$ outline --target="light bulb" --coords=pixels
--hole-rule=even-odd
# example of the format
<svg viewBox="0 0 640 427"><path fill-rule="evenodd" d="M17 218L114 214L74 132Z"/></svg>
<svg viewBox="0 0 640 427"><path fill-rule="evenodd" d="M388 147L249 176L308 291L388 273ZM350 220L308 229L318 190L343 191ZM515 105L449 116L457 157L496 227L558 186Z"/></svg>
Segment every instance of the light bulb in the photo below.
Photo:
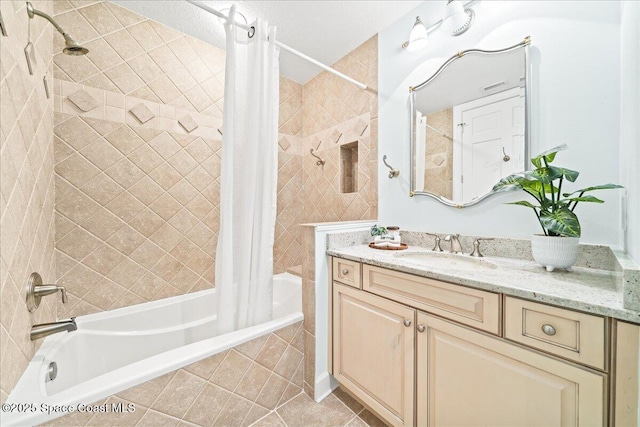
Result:
<svg viewBox="0 0 640 427"><path fill-rule="evenodd" d="M426 26L422 22L418 16L410 33L407 50L412 52L417 50L424 49L428 44L428 34Z"/></svg>

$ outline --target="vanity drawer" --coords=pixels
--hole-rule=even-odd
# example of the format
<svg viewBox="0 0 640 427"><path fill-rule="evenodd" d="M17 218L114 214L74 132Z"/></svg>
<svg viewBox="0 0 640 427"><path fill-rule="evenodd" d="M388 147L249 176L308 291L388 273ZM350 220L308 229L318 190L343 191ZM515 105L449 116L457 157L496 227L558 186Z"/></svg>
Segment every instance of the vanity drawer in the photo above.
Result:
<svg viewBox="0 0 640 427"><path fill-rule="evenodd" d="M606 370L607 340L607 326L605 318L574 311L523 300L506 296L505 301L505 337L511 340L602 370Z"/></svg>
<svg viewBox="0 0 640 427"><path fill-rule="evenodd" d="M360 271L360 263L353 261L343 259L334 257L333 260L333 280L356 288L361 288Z"/></svg>
<svg viewBox="0 0 640 427"><path fill-rule="evenodd" d="M490 292L470 288L441 281L363 264L363 289L370 292L436 315L498 335L500 334L500 295Z"/></svg>

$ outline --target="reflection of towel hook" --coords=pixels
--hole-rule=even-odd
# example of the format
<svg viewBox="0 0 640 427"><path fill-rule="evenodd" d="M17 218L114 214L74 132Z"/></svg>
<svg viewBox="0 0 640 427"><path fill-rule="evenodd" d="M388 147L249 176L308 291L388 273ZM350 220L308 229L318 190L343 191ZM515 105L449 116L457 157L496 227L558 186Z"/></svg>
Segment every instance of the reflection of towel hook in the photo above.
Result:
<svg viewBox="0 0 640 427"><path fill-rule="evenodd" d="M325 160L315 154L314 155L314 150L312 147L310 150L311 155L317 159L319 159L316 161L316 165L320 166L325 164Z"/></svg>
<svg viewBox="0 0 640 427"><path fill-rule="evenodd" d="M398 169L395 169L390 165L386 162L387 156L385 155L383 155L383 162L390 170L389 174L388 175L389 179L391 179L398 176L400 172Z"/></svg>
<svg viewBox="0 0 640 427"><path fill-rule="evenodd" d="M506 154L505 149L506 148L502 147L503 153L504 154L503 161L506 162L510 161L510 156Z"/></svg>

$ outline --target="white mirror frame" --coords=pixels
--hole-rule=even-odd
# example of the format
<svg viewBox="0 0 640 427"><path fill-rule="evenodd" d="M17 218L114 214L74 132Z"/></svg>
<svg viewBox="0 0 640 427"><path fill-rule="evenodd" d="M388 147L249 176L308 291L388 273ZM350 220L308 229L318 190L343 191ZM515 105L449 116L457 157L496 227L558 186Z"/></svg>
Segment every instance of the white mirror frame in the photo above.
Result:
<svg viewBox="0 0 640 427"><path fill-rule="evenodd" d="M461 51L447 60L431 77L416 86L409 86L410 98L410 136L410 156L411 162L410 185L410 197L417 195L426 196L430 197L445 205L457 208L462 208L476 204L496 193L490 191L482 196L467 202L458 203L436 194L423 191L416 191L415 186L416 181L415 174L415 127L416 119L415 96L415 91L421 89L432 81L446 69L451 63L464 56L476 54L489 55L493 55L511 51L521 48L524 49L525 67L525 120L524 155L525 167L529 168L530 158L531 120L530 116L531 108L532 81L531 80L531 65L529 49L531 39L528 35L523 41L515 45L499 50L488 50L472 49Z"/></svg>

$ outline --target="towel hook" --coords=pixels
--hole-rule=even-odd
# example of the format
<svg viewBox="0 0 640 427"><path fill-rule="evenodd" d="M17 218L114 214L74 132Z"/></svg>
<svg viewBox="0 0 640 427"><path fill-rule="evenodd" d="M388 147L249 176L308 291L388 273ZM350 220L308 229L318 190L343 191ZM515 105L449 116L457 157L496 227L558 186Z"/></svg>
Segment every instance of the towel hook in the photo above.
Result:
<svg viewBox="0 0 640 427"><path fill-rule="evenodd" d="M510 161L510 156L506 154L504 146L503 148L502 146L503 156L504 154L503 161L506 162Z"/></svg>
<svg viewBox="0 0 640 427"><path fill-rule="evenodd" d="M314 150L312 147L310 150L311 155L317 159L319 159L316 161L316 165L320 166L325 164L325 160L315 154L314 155Z"/></svg>
<svg viewBox="0 0 640 427"><path fill-rule="evenodd" d="M400 172L398 169L395 169L390 165L386 162L387 156L385 155L383 155L383 162L390 170L388 175L389 179L391 179L398 176Z"/></svg>

